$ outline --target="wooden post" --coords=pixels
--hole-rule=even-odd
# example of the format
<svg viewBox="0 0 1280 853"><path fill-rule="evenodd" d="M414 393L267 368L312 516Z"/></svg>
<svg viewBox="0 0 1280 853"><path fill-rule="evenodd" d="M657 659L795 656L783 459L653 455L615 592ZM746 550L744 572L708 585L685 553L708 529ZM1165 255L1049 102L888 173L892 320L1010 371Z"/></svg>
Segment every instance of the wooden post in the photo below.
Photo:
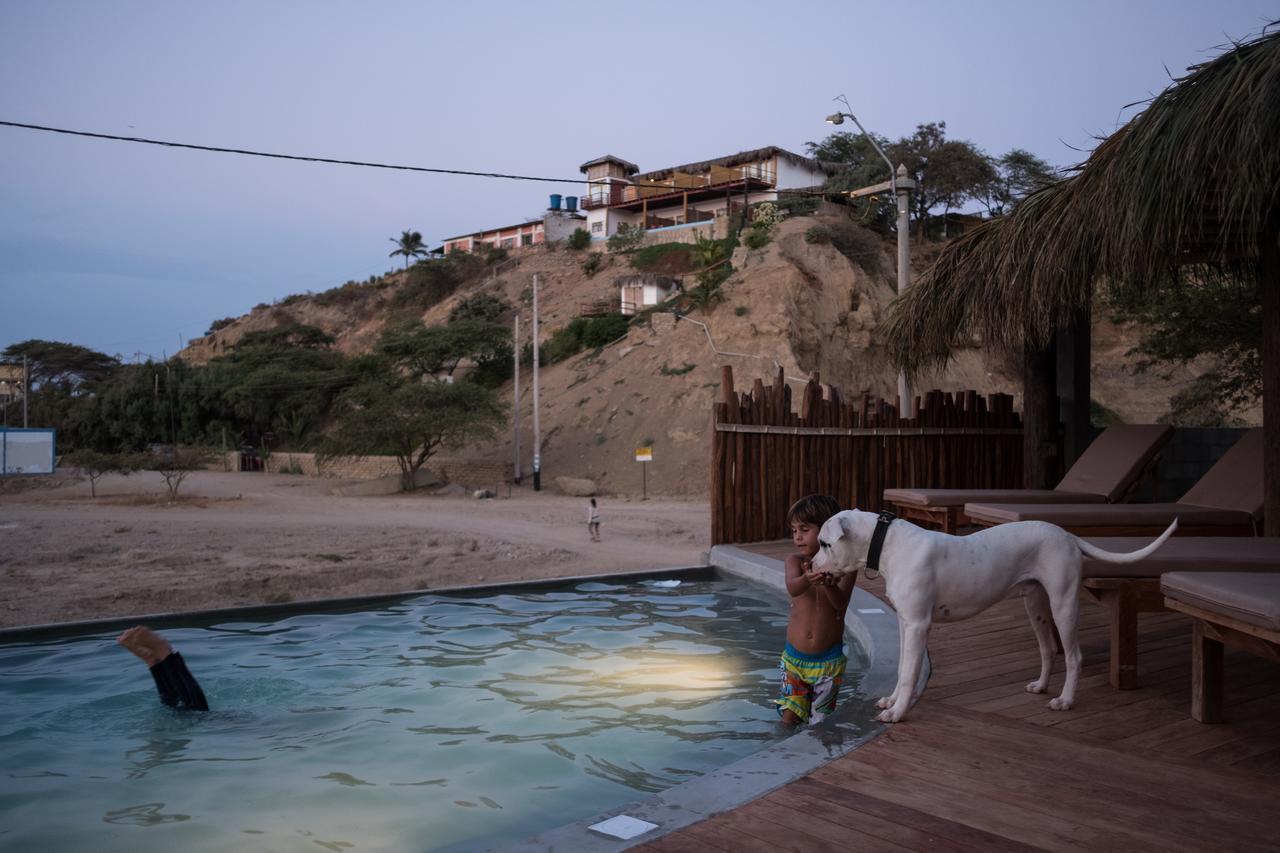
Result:
<svg viewBox="0 0 1280 853"><path fill-rule="evenodd" d="M1059 399L1059 417L1065 428L1062 459L1063 469L1070 468L1091 442L1091 398L1090 375L1091 353L1091 309L1087 306L1075 316L1071 328L1059 331L1056 337L1056 376Z"/></svg>
<svg viewBox="0 0 1280 853"><path fill-rule="evenodd" d="M1047 350L1037 350L1024 345L1023 383L1024 405L1023 462L1023 487L1029 489L1050 489L1056 484L1057 460L1057 442L1056 357L1051 344Z"/></svg>
<svg viewBox="0 0 1280 853"><path fill-rule="evenodd" d="M1258 285L1261 291L1262 311L1262 343L1264 451L1263 458L1264 504L1264 536L1280 536L1280 210L1272 216L1261 243Z"/></svg>
<svg viewBox="0 0 1280 853"><path fill-rule="evenodd" d="M1219 723L1225 721L1224 708L1224 647L1221 642L1206 636L1204 622L1196 618L1193 625L1192 644L1192 699L1191 716L1201 723Z"/></svg>

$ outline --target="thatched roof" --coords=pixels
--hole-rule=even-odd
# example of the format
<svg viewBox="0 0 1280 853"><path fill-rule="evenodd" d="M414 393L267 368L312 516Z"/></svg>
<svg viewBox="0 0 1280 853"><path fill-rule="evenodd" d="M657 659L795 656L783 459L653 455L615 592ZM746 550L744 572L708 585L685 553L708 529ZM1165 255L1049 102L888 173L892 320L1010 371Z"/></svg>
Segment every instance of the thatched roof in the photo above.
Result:
<svg viewBox="0 0 1280 853"><path fill-rule="evenodd" d="M1195 67L1150 102L1145 110L1100 144L1072 178L1027 197L1009 216L984 224L951 243L904 297L894 303L888 328L891 350L908 370L943 361L959 338L980 335L988 345L1046 345L1057 327L1068 325L1079 309L1088 304L1098 281L1120 288L1160 287L1176 279L1180 265L1192 264L1229 265L1236 274L1251 274L1263 238L1276 239L1280 216L1280 33L1271 33L1233 47L1211 61Z"/></svg>
<svg viewBox="0 0 1280 853"><path fill-rule="evenodd" d="M674 172L699 173L708 171L713 165L727 168L759 162L776 156L798 167L808 169L830 175L839 171L843 166L823 162L797 154L775 146L766 146L721 157L657 170L635 175L635 180L662 180L668 177Z"/></svg>

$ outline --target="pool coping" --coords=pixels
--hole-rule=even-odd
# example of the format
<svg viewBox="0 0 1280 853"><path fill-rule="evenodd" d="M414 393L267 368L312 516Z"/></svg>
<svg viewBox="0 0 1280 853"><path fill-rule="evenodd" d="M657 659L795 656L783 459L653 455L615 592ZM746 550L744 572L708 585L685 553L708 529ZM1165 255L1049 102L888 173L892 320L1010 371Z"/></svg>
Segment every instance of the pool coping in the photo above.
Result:
<svg viewBox="0 0 1280 853"><path fill-rule="evenodd" d="M656 840L667 834L738 807L805 776L885 732L889 726L874 722L861 731L851 720L874 719L876 697L890 694L895 684L900 650L897 613L883 600L856 586L846 621L846 633L863 647L870 660L855 697L846 698L837 711L822 723L804 729L775 744L707 774L633 803L611 808L590 817L538 833L518 842L496 846L482 839L446 846L436 853L459 853L484 850L529 853L571 850L575 853L609 853ZM729 575L757 582L785 593L785 580L776 560L733 546L713 546L706 559L710 566ZM588 829L592 825L620 814L657 824L657 828L625 840L614 839ZM916 688L917 697L923 691L931 670L927 653Z"/></svg>

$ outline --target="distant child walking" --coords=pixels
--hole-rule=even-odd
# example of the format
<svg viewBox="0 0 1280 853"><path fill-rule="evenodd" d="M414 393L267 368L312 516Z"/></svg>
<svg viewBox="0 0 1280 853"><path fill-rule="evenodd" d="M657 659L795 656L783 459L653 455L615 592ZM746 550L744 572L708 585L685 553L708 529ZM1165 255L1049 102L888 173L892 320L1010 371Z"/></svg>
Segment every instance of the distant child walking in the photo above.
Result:
<svg viewBox="0 0 1280 853"><path fill-rule="evenodd" d="M591 541L596 542L601 541L599 536L600 522L600 514L595 499L591 498L589 502L588 513L588 530Z"/></svg>
<svg viewBox="0 0 1280 853"><path fill-rule="evenodd" d="M819 550L818 535L823 523L841 510L834 498L824 495L810 495L800 499L789 510L787 519L797 551L785 560L785 582L791 601L785 649L781 657L781 696L775 701L784 724L817 723L834 710L847 659L844 652L844 619L856 580L854 573L838 577L826 572L814 572L811 561Z"/></svg>

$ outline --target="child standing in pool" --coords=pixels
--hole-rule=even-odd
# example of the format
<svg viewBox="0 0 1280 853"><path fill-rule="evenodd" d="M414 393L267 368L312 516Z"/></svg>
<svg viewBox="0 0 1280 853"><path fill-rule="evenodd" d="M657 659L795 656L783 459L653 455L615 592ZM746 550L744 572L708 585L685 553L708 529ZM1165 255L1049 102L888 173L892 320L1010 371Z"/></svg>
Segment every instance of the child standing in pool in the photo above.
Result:
<svg viewBox="0 0 1280 853"><path fill-rule="evenodd" d="M844 618L856 580L854 573L836 577L826 572L814 572L811 561L819 550L818 535L823 523L841 510L835 499L825 495L810 495L800 499L789 510L787 519L797 551L785 560L785 580L791 603L785 648L781 658L781 696L776 702L782 721L788 725L819 722L834 709L847 658L844 653Z"/></svg>

